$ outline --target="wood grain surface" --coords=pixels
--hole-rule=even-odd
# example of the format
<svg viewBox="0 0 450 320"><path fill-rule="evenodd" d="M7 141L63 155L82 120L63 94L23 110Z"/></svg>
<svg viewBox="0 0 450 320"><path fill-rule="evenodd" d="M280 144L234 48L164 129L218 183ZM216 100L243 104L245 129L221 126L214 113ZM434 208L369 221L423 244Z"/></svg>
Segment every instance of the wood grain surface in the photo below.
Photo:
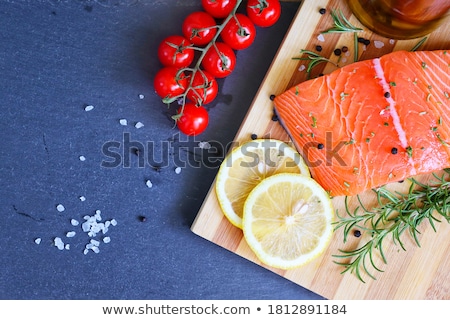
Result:
<svg viewBox="0 0 450 320"><path fill-rule="evenodd" d="M376 280L363 275L366 282L361 282L354 274L348 273L342 274L343 267L336 264L332 255L339 253L339 249L355 248L366 240L367 234L358 238L352 237L344 244L341 230L335 232L330 245L324 254L303 267L287 271L271 268L260 263L246 243L241 230L230 224L222 213L217 201L213 184L191 228L194 233L210 241L284 277L328 299L450 299L450 225L444 221L436 224L437 228L436 232L425 222L421 225L420 248L408 234L403 235L406 251L391 242L387 242L384 250L388 264L384 264L379 256L375 257L383 271L374 273ZM238 143L250 140L251 134L256 134L260 137L270 137L289 142L289 138L278 122L272 121L273 107L270 95L282 93L288 88L308 78L302 66L305 62L291 59L298 56L301 49L313 50L317 44L323 47L322 55L328 57L341 65L353 63L353 33L329 34L324 35L324 41L319 40L320 33L333 25L329 12L333 9L341 9L354 25L361 26L351 13L344 0L321 0L317 1L303 1L283 42L263 81L235 138ZM358 35L372 41L369 46L359 45L359 60L374 58L393 51L412 49L420 39L396 41L376 35L364 28ZM421 50L450 49L450 23L448 22L429 35ZM337 67L324 63L314 68L311 76L329 73ZM348 46L350 55L339 58L333 55L333 49ZM335 197L333 201L334 206L340 213L344 213L344 197ZM408 182L389 184L390 189L400 190L408 188ZM367 203L376 200L370 191L360 195ZM323 7L327 9L327 14L321 15L318 10ZM357 206L355 197L350 199L350 206ZM427 181L431 176L420 176L421 181Z"/></svg>

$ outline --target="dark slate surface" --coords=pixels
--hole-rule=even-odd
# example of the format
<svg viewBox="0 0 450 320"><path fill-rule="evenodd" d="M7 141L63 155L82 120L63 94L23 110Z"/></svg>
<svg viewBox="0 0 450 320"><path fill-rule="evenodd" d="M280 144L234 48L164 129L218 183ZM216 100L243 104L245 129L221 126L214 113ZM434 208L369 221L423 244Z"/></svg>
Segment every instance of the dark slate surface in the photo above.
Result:
<svg viewBox="0 0 450 320"><path fill-rule="evenodd" d="M196 147L201 140L219 145L228 145L237 131L298 7L299 3L283 3L282 19L273 27L266 29L259 28L256 41L251 48L237 53L238 68L230 77L219 81L220 95L210 107L211 124L203 135L190 139L178 134L169 119L170 113L152 90L152 78L160 67L156 54L157 45L167 35L180 33L182 20L189 13L201 8L198 0L1 0L0 5L0 95L1 99L0 212L0 299L322 299L307 290L193 234L190 227L217 172L217 162L201 156L202 152ZM80 226L72 227L70 220L94 215L96 210L101 210L102 223L116 218L118 225L109 227L110 243L100 243L100 253L82 253L90 239ZM55 236L70 244L70 250L59 250L52 244ZM133 144L144 146L141 164L131 148ZM68 239L66 233L73 230L78 234ZM119 119L127 119L128 126L119 125ZM161 165L161 170L154 170L149 164ZM66 207L62 213L57 210L58 203ZM133 127L137 121L145 125L139 129ZM177 166L184 167L179 175L174 172ZM83 109L91 104L95 108L88 112ZM146 187L147 179L152 181L153 188ZM33 241L37 238L43 239L39 245ZM120 153L120 163L113 162ZM96 235L101 242L104 236Z"/></svg>

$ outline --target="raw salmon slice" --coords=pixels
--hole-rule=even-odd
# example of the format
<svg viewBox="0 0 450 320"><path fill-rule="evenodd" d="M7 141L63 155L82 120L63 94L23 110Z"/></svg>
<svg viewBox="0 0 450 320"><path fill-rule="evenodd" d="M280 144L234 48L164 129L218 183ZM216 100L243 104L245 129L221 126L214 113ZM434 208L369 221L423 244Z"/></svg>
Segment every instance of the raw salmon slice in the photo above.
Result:
<svg viewBox="0 0 450 320"><path fill-rule="evenodd" d="M298 150L308 163L312 176L333 196L359 194L365 190L408 178L415 175L437 171L450 166L450 50L411 52L397 51L375 59L357 62L343 67L327 75L300 83L274 98L275 109L281 122Z"/></svg>

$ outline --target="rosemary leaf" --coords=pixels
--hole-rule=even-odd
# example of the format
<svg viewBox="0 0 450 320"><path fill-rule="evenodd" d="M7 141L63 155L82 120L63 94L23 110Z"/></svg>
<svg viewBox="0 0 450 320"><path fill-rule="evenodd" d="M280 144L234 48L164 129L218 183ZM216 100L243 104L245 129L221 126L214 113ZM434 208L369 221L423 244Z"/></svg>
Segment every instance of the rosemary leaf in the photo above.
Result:
<svg viewBox="0 0 450 320"><path fill-rule="evenodd" d="M301 51L300 49L300 54L307 54L306 58L302 56L300 57L295 57L291 59L296 60L305 60L309 61L306 71L309 79L312 70L314 67L321 63L331 63L337 67L338 67L338 65L329 59L322 56L314 52L307 50L302 49Z"/></svg>
<svg viewBox="0 0 450 320"><path fill-rule="evenodd" d="M427 39L427 37L422 38L410 51L413 52L417 50Z"/></svg>

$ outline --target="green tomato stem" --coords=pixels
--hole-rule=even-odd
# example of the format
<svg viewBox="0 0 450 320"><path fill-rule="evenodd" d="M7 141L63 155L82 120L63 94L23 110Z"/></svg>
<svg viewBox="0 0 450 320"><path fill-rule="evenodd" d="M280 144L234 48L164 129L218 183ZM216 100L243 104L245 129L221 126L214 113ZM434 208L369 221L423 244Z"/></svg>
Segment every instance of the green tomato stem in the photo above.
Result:
<svg viewBox="0 0 450 320"><path fill-rule="evenodd" d="M213 46L215 47L218 53L219 52L215 44L220 34L223 30L225 26L236 14L236 12L243 0L238 0L235 6L231 12L220 25L213 26L218 29L217 30L216 34L210 42L206 46L202 48L193 46L192 48L196 50L201 52L201 53L194 67L192 68L184 68L180 70L180 73L186 71L191 72L191 78L188 87L184 93L176 97L176 101L181 98L183 99L180 110L177 119L183 114L184 108L186 101L187 95L190 90L194 90L193 85L193 81L196 74L200 69L201 64L208 50Z"/></svg>

